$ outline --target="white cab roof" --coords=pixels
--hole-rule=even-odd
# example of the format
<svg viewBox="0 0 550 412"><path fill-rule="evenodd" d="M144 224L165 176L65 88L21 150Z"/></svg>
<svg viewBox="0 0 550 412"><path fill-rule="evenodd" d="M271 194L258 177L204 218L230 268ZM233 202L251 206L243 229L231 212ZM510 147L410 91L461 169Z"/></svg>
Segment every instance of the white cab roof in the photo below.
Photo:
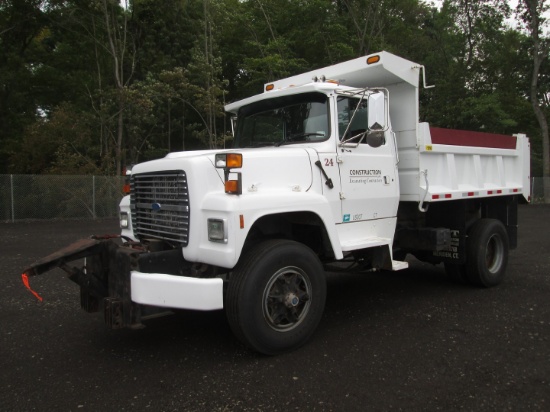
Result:
<svg viewBox="0 0 550 412"><path fill-rule="evenodd" d="M400 83L407 83L414 88L418 88L419 80L419 64L413 62L387 52L383 51L373 54L286 78L264 85L264 91L268 84L273 86L272 90L240 101L229 104L225 107L226 111L236 113L240 107L266 98L315 91L325 92L345 88L386 87ZM316 79L335 80L339 85L326 82L311 83ZM376 63L367 64L368 59L376 56L380 57Z"/></svg>

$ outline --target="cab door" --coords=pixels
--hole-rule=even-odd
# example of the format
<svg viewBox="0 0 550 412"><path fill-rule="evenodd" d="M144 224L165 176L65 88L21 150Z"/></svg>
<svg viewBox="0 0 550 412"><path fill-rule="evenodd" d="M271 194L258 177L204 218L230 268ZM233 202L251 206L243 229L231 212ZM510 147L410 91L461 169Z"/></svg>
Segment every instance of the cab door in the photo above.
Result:
<svg viewBox="0 0 550 412"><path fill-rule="evenodd" d="M337 99L339 143L339 157L338 162L340 171L342 211L342 223L365 221L396 217L399 199L399 184L394 140L391 131L368 132L368 113L367 100L349 96L341 95Z"/></svg>

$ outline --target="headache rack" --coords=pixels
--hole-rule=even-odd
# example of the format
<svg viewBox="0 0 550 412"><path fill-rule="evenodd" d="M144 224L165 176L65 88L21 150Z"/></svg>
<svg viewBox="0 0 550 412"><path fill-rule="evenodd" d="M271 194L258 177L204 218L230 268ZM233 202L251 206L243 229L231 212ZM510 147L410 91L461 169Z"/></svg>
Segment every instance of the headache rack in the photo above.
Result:
<svg viewBox="0 0 550 412"><path fill-rule="evenodd" d="M187 246L189 238L190 206L187 180L185 171L168 171L131 175L131 191L130 195L131 203L131 212L134 235L140 239L148 238L161 239L171 242L175 242L183 246Z"/></svg>

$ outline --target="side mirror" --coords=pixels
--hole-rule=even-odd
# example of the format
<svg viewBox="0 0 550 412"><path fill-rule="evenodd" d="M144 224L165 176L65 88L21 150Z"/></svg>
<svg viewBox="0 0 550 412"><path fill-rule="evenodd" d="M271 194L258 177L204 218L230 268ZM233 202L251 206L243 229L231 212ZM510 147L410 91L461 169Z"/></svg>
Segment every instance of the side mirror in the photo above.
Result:
<svg viewBox="0 0 550 412"><path fill-rule="evenodd" d="M368 95L368 129L374 131L384 131L387 127L386 104L385 100L385 96L383 92L376 92Z"/></svg>
<svg viewBox="0 0 550 412"><path fill-rule="evenodd" d="M368 130L366 140L367 144L372 147L379 147L385 144L385 131L388 127L387 122L386 101L384 93L379 91L369 95L368 100Z"/></svg>

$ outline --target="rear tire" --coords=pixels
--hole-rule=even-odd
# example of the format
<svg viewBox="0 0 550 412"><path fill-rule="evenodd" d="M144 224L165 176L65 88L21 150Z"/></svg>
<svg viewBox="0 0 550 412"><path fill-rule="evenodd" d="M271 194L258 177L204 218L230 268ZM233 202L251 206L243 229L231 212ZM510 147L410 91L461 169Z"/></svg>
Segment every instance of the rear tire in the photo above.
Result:
<svg viewBox="0 0 550 412"><path fill-rule="evenodd" d="M503 281L506 271L508 261L509 245L508 235L504 226L499 220L493 219L479 219L472 227L468 234L467 247L466 271L468 278L473 284L485 287L492 287L498 285Z"/></svg>
<svg viewBox="0 0 550 412"><path fill-rule="evenodd" d="M226 314L232 331L244 344L261 353L269 355L279 354L296 349L306 343L320 322L323 313L326 297L326 282L322 265L315 253L303 244L293 241L276 239L262 242L244 253L231 275L226 296Z"/></svg>

